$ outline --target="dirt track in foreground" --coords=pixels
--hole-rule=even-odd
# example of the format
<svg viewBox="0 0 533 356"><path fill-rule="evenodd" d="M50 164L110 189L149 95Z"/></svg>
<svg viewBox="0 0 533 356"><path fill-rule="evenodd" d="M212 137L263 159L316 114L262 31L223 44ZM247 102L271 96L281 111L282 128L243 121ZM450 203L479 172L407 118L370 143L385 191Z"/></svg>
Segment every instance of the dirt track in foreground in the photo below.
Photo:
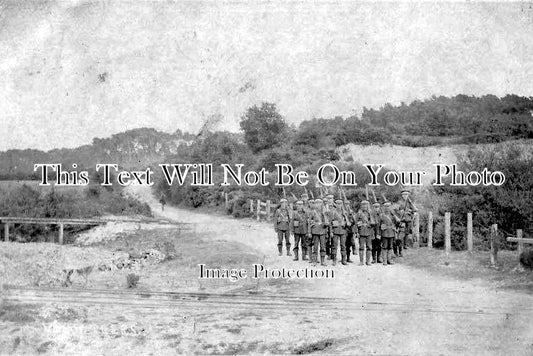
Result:
<svg viewBox="0 0 533 356"><path fill-rule="evenodd" d="M532 355L533 351L533 297L521 293L494 290L481 281L475 283L434 276L423 271L405 267L400 263L393 266L381 266L361 267L356 265L336 266L336 278L332 280L309 280L290 290L290 296L304 296L346 298L355 303L361 302L361 308L351 308L345 312L336 310L325 316L322 312L308 315L317 328L307 329L297 317L288 319L283 314L291 314L290 310L279 310L280 318L274 328L279 334L278 341L285 342L300 340L308 335L310 340L320 336L325 339L343 340L342 344L329 350L346 353L407 354L494 354ZM294 262L287 256L277 257L276 239L271 225L263 222L233 219L229 217L208 215L187 210L168 207L162 212L158 203L149 190L139 187L132 187L130 192L151 206L158 215L170 219L194 223L197 231L211 233L213 239L233 241L245 244L265 255L264 265L271 268L301 268L308 265L304 262ZM398 308L364 308L364 303L396 304ZM318 320L320 313L324 320ZM243 341L248 339L243 334ZM420 308L423 304L427 309Z"/></svg>

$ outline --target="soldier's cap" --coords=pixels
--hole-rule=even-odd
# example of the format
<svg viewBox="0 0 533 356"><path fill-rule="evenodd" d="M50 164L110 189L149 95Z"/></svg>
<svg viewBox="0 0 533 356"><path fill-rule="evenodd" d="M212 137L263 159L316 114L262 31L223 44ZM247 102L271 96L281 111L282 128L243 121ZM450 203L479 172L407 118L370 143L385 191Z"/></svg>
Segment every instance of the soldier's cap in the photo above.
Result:
<svg viewBox="0 0 533 356"><path fill-rule="evenodd" d="M307 193L302 193L301 196L302 199L305 199L303 198L307 199L308 198L308 194Z"/></svg>
<svg viewBox="0 0 533 356"><path fill-rule="evenodd" d="M318 198L316 200L315 198L315 203L320 203L318 202L322 203L324 201L322 199Z"/></svg>
<svg viewBox="0 0 533 356"><path fill-rule="evenodd" d="M379 207L380 205L380 203L378 202L376 202L374 203L373 204L374 207Z"/></svg>
<svg viewBox="0 0 533 356"><path fill-rule="evenodd" d="M310 204L315 202L315 200L314 199L310 199L309 198L308 203L310 203Z"/></svg>
<svg viewBox="0 0 533 356"><path fill-rule="evenodd" d="M365 205L370 203L366 200L362 200L364 201L361 201L361 205Z"/></svg>
<svg viewBox="0 0 533 356"><path fill-rule="evenodd" d="M389 201L385 202L384 201L383 206L391 206L391 202Z"/></svg>
<svg viewBox="0 0 533 356"><path fill-rule="evenodd" d="M339 204L343 204L343 200L339 199L338 199L334 201L336 202L334 203Z"/></svg>
<svg viewBox="0 0 533 356"><path fill-rule="evenodd" d="M287 199L283 198L280 200L280 203L285 202L287 202Z"/></svg>
<svg viewBox="0 0 533 356"><path fill-rule="evenodd" d="M303 205L303 201L302 200L298 200L294 203L298 205Z"/></svg>
<svg viewBox="0 0 533 356"><path fill-rule="evenodd" d="M401 192L402 196L404 194L410 194L410 191L407 189L402 189Z"/></svg>
<svg viewBox="0 0 533 356"><path fill-rule="evenodd" d="M330 199L328 198L334 198L334 195L332 194L327 194L326 197L326 198Z"/></svg>

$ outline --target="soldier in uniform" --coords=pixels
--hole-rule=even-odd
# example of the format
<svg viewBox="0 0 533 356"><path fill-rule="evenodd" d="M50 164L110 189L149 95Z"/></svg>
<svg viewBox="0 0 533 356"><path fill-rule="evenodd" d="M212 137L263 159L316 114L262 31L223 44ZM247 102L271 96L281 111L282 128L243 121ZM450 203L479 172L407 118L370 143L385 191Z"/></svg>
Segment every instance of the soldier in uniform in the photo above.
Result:
<svg viewBox="0 0 533 356"><path fill-rule="evenodd" d="M372 235L372 263L382 263L381 248L381 243L380 236L379 227L377 223L379 221L379 217L381 212L381 208L379 202L374 202L372 211L374 220L376 224L374 227Z"/></svg>
<svg viewBox="0 0 533 356"><path fill-rule="evenodd" d="M285 237L286 248L287 252L287 256L291 256L290 247L291 247L290 238L290 227L292 214L290 210L287 206L287 199L280 199L280 206L276 210L274 214L274 226L275 230L278 235L278 248L279 256L282 256L282 252L283 240Z"/></svg>
<svg viewBox="0 0 533 356"><path fill-rule="evenodd" d="M401 221L399 225L398 230L395 241L394 242L393 251L395 256L398 257L403 257L402 252L402 246L403 246L406 234L406 226L405 222ZM401 215L401 210L400 213Z"/></svg>
<svg viewBox="0 0 533 356"><path fill-rule="evenodd" d="M296 201L296 209L293 215L291 222L291 231L294 237L294 261L299 261L299 249L300 243L302 250L302 260L307 260L307 248L309 244L307 240L308 236L308 215L304 207L304 203L302 200Z"/></svg>
<svg viewBox="0 0 533 356"><path fill-rule="evenodd" d="M302 200L304 208L307 209L309 205L309 198L308 194L304 192L303 194L302 192L300 199Z"/></svg>
<svg viewBox="0 0 533 356"><path fill-rule="evenodd" d="M396 226L400 223L400 219L391 211L391 202L385 202L383 205L382 213L380 214L379 227L382 245L383 263L385 265L389 264L393 264L392 259L391 252L395 237L396 231Z"/></svg>
<svg viewBox="0 0 533 356"><path fill-rule="evenodd" d="M161 193L159 201L161 205L162 211L164 211L164 208L166 204L166 198L164 193Z"/></svg>
<svg viewBox="0 0 533 356"><path fill-rule="evenodd" d="M349 221L348 216L344 208L342 200L339 199L335 201L335 209L331 211L331 223L333 236L332 245L332 255L333 265L336 265L336 260L337 252L340 243L341 261L343 265L347 265L346 258L346 232L350 225Z"/></svg>
<svg viewBox="0 0 533 356"><path fill-rule="evenodd" d="M310 219L311 216L315 208L315 200L313 199L309 199L307 209L306 209L308 220L308 231L306 240L307 242L307 250L309 258L309 263L312 263L312 257L313 241L311 232Z"/></svg>
<svg viewBox="0 0 533 356"><path fill-rule="evenodd" d="M374 229L375 223L373 214L370 212L369 203L366 199L361 202L361 207L356 216L356 224L358 229L359 243L359 253L360 265L364 265L364 251L366 246L366 265L371 265L371 251L372 247L371 243L372 235L372 230Z"/></svg>
<svg viewBox="0 0 533 356"><path fill-rule="evenodd" d="M405 234L403 234L402 243L404 248L407 248L408 244L412 242L413 226L413 214L418 211L418 210L410 198L410 191L404 188L401 192L401 198L399 202L400 218L401 222L405 224Z"/></svg>
<svg viewBox="0 0 533 356"><path fill-rule="evenodd" d="M325 267L325 258L326 252L325 248L326 240L326 235L328 232L328 227L330 224L328 214L324 210L323 201L320 199L315 199L315 207L312 212L310 218L310 232L312 236L313 243L312 260L313 265L316 265L318 261L318 255L320 250L320 257L321 265Z"/></svg>
<svg viewBox="0 0 533 356"><path fill-rule="evenodd" d="M328 230L326 238L326 254L330 260L331 258L332 260L332 252L333 236L331 224L329 227L328 225ZM332 194L327 194L325 198L324 206L327 214L331 214L335 209L334 202L334 195Z"/></svg>
<svg viewBox="0 0 533 356"><path fill-rule="evenodd" d="M346 199L344 202L345 211L346 211L348 218L349 225L346 229L346 257L347 255L346 263L354 263L350 258L352 250L354 255L357 253L355 249L356 248L355 239L355 233L354 229L358 229L355 225L354 218L354 213L352 209L348 200Z"/></svg>

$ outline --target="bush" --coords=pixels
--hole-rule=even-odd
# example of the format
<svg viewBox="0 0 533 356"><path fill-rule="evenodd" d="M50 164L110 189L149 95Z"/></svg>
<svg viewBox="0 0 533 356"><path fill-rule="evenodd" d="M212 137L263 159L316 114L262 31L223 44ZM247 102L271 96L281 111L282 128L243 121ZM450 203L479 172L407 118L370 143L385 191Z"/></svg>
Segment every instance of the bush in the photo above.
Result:
<svg viewBox="0 0 533 356"><path fill-rule="evenodd" d="M131 273L126 276L127 286L128 289L136 288L138 283L141 277L133 273Z"/></svg>
<svg viewBox="0 0 533 356"><path fill-rule="evenodd" d="M533 249L530 249L523 251L519 257L521 265L525 268L529 269L533 269Z"/></svg>

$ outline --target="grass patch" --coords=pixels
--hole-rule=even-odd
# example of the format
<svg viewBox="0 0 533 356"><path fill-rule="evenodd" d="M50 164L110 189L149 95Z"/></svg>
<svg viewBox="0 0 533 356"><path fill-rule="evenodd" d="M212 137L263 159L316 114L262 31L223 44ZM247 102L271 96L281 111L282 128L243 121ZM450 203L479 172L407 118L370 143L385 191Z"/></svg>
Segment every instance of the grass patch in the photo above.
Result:
<svg viewBox="0 0 533 356"><path fill-rule="evenodd" d="M335 340L330 338L316 342L311 343L295 348L293 351L294 354L309 354L311 353L323 351L329 348L335 344Z"/></svg>
<svg viewBox="0 0 533 356"><path fill-rule="evenodd" d="M486 281L498 288L512 289L522 291L533 294L533 271L520 269L516 251L501 250L498 254L498 263L496 268L490 268L490 253L487 251L475 251L471 253L463 251L455 251L447 255L440 249L410 249L405 251L402 264L415 268L424 270L428 272L464 280L469 280L478 279Z"/></svg>
<svg viewBox="0 0 533 356"><path fill-rule="evenodd" d="M37 305L29 304L22 304L0 303L0 321L6 321L23 324L33 322L37 319L38 315Z"/></svg>

